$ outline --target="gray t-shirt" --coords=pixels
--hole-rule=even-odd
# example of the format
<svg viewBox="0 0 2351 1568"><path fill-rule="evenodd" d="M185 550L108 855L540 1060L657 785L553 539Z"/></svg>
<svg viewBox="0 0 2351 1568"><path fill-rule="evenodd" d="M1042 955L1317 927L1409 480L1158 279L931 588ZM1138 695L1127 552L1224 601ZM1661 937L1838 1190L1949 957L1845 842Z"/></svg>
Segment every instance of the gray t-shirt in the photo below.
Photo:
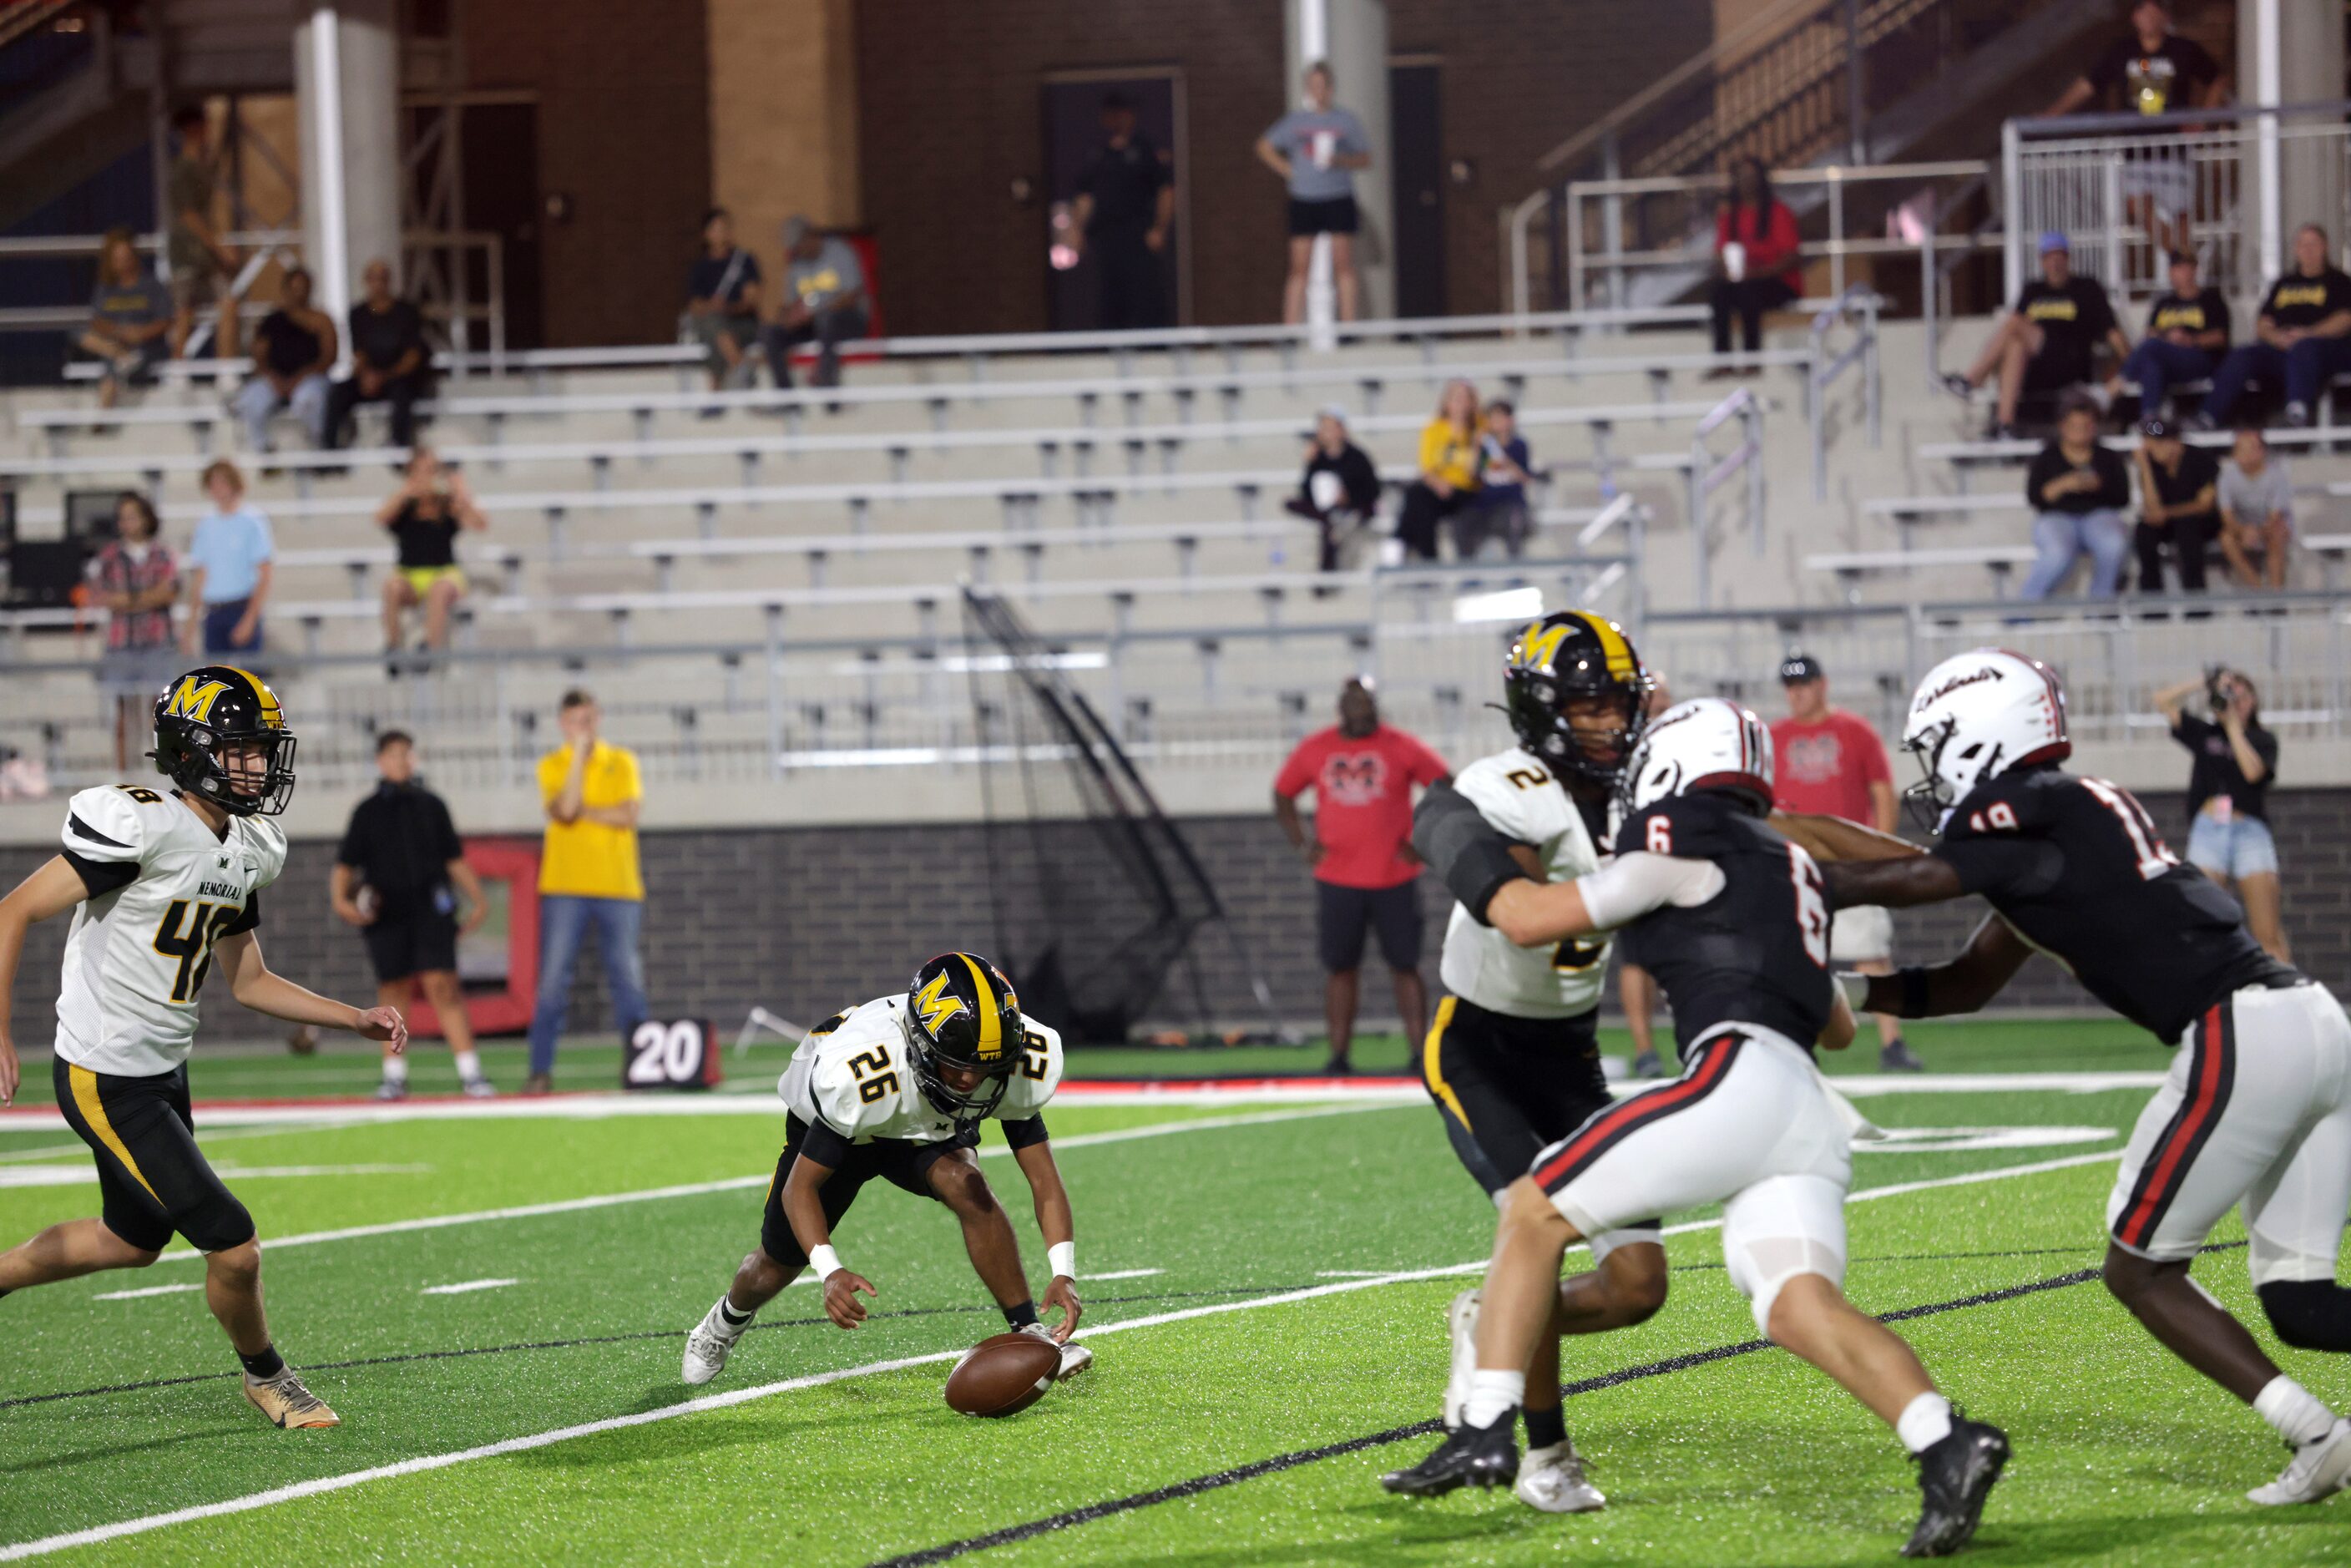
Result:
<svg viewBox="0 0 2351 1568"><path fill-rule="evenodd" d="M2273 455L2258 476L2248 477L2233 461L2223 465L2217 496L2222 509L2245 527L2263 527L2273 513L2283 513L2291 522L2293 511L2293 484L2286 462Z"/></svg>
<svg viewBox="0 0 2351 1568"><path fill-rule="evenodd" d="M169 319L172 312L171 296L161 282L142 268L140 276L133 283L124 284L101 281L94 291L91 307L93 319L123 328L143 328Z"/></svg>
<svg viewBox="0 0 2351 1568"><path fill-rule="evenodd" d="M1339 152L1367 155L1373 151L1362 121L1349 110L1335 107L1326 110L1295 110L1284 115L1266 133L1266 141L1290 162L1290 196L1297 201L1330 201L1353 195L1353 170L1332 165L1331 159Z"/></svg>
<svg viewBox="0 0 2351 1568"><path fill-rule="evenodd" d="M823 239L819 254L811 259L789 258L785 272L785 286L788 291L813 312L826 312L843 295L864 287L865 281L860 258L851 245L835 236Z"/></svg>

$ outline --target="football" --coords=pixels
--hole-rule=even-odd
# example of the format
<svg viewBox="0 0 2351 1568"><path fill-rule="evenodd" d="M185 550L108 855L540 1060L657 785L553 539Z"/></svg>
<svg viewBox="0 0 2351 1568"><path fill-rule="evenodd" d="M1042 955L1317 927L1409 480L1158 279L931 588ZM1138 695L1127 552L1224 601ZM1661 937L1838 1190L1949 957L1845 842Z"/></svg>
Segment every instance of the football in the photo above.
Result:
<svg viewBox="0 0 2351 1568"><path fill-rule="evenodd" d="M956 1362L946 1384L944 1397L950 1408L966 1415L994 1417L1008 1416L1029 1406L1049 1391L1060 1364L1060 1350L1052 1343L1025 1333L1003 1333L983 1340Z"/></svg>

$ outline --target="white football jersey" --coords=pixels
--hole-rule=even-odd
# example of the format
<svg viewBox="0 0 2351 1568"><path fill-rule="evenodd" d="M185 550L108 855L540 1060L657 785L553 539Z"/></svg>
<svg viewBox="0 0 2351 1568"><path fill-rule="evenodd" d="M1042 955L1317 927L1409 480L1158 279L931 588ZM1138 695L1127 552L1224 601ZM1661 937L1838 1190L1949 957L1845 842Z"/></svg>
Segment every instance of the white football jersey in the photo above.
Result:
<svg viewBox="0 0 2351 1568"><path fill-rule="evenodd" d="M73 797L61 837L65 850L94 891L74 912L63 958L56 1050L67 1061L108 1074L150 1076L170 1072L189 1056L198 1019L197 1004L219 936L253 928L259 915L255 894L281 874L287 841L277 823L260 817L229 817L225 838L217 838L192 807L168 792L141 786L110 785L83 789Z"/></svg>
<svg viewBox="0 0 2351 1568"><path fill-rule="evenodd" d="M1440 978L1447 991L1488 1010L1513 1017L1556 1018L1580 1015L1596 1009L1603 990L1610 942L1604 936L1569 940L1553 947L1522 948L1455 904L1441 952ZM1570 881L1598 869L1600 857L1578 809L1562 784L1532 755L1516 747L1479 759L1455 776L1454 785L1506 839L1532 847L1552 883Z"/></svg>
<svg viewBox="0 0 2351 1568"><path fill-rule="evenodd" d="M799 1046L778 1083L778 1093L793 1114L810 1124L820 1119L855 1144L880 1138L925 1143L953 1137L956 1124L925 1097L907 1063L904 996L894 994L869 1001L810 1032ZM1057 1088L1064 1070L1063 1048L1057 1031L1022 1015L1028 1039L1022 1060L993 1116L1001 1122L1021 1121L1040 1113Z"/></svg>

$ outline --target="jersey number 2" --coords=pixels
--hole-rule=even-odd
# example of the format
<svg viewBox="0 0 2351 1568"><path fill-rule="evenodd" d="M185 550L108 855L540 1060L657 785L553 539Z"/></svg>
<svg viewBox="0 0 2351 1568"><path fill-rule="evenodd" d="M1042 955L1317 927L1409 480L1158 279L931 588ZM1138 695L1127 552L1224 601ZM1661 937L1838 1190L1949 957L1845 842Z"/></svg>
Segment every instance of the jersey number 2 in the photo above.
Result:
<svg viewBox="0 0 2351 1568"><path fill-rule="evenodd" d="M209 971L214 944L240 913L240 906L176 900L167 907L152 943L156 953L179 959L170 999L178 1005L194 1001Z"/></svg>
<svg viewBox="0 0 2351 1568"><path fill-rule="evenodd" d="M1825 901L1823 879L1816 864L1806 852L1792 842L1789 849L1797 921L1806 952L1815 964L1825 968L1829 961L1831 916Z"/></svg>

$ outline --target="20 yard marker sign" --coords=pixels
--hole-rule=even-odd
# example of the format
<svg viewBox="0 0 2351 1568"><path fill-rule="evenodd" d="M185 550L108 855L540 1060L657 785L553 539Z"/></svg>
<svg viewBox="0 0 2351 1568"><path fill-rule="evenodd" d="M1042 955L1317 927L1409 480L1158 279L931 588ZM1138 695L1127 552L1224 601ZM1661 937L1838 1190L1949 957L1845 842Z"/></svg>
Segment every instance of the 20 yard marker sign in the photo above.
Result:
<svg viewBox="0 0 2351 1568"><path fill-rule="evenodd" d="M724 1078L718 1052L711 1048L712 1027L706 1019L688 1019L673 1020L644 1020L631 1033L624 1054L622 1077L624 1090L704 1090L716 1086Z"/></svg>

